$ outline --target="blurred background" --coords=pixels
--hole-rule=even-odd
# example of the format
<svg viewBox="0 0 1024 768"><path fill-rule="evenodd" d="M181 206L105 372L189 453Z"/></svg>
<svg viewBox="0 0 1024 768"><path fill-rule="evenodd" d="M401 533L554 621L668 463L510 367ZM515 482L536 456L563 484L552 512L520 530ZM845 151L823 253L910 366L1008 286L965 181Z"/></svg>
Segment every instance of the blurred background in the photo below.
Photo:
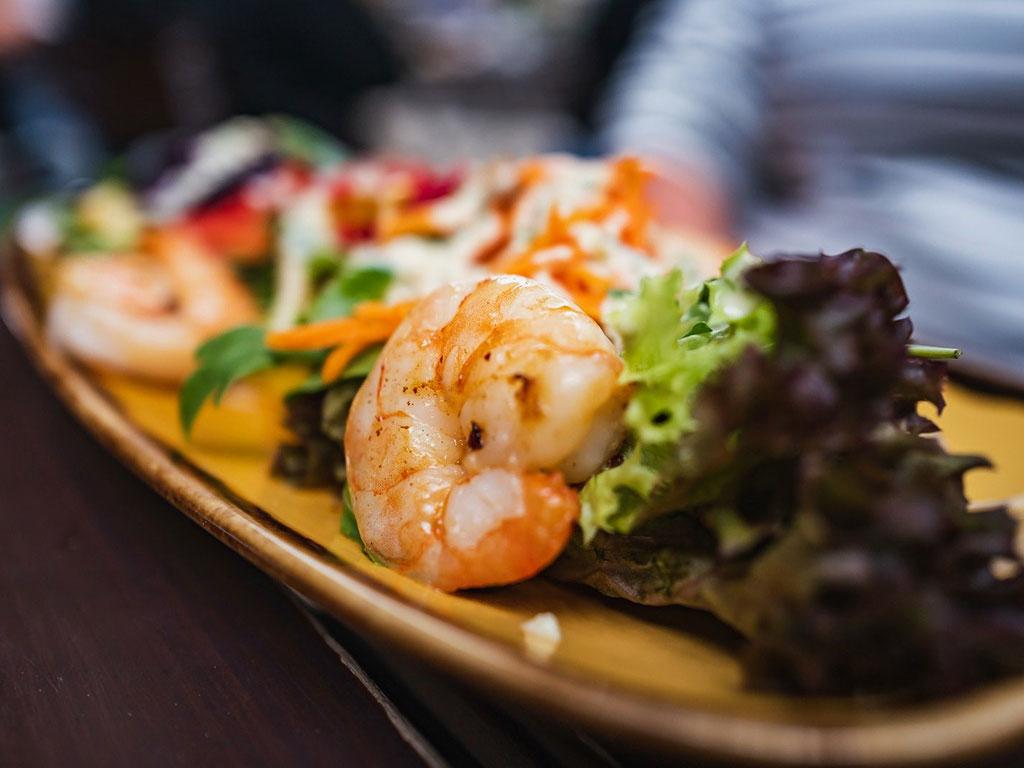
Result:
<svg viewBox="0 0 1024 768"><path fill-rule="evenodd" d="M652 193L664 218L705 234L750 242L755 251L836 251L859 245L886 252L903 266L920 340L964 347L966 369L1000 382L1024 382L1024 1L1008 0L488 0L0 0L0 215L28 196L73 185L105 171L124 150L143 151L154 135L194 132L236 114L288 113L319 125L357 150L418 155L435 161L555 150L640 153L662 169Z"/></svg>
<svg viewBox="0 0 1024 768"><path fill-rule="evenodd" d="M198 130L237 114L288 113L325 128L356 149L418 155L442 162L468 157L584 148L611 64L622 51L646 0L548 0L544 2L488 0L243 0L0 0L0 189L7 201L21 193L53 188L99 172L113 156L156 132Z"/></svg>

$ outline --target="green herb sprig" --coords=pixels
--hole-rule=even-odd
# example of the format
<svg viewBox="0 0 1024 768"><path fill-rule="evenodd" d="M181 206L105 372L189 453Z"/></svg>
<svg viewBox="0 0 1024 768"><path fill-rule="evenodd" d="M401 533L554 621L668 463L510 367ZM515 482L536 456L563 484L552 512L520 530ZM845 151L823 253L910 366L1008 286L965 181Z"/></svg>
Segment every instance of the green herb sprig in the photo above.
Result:
<svg viewBox="0 0 1024 768"><path fill-rule="evenodd" d="M325 352L283 353L268 349L265 342L265 329L255 324L234 328L202 344L196 351L197 368L184 384L179 392L179 421L185 436L190 435L196 419L203 406L208 400L217 405L231 385L247 377L283 364L301 362L318 369L324 358ZM377 267L342 269L326 282L315 298L305 318L308 323L349 315L359 303L382 298L393 278L388 270ZM370 371L379 351L378 346L357 356L343 374L343 378L363 377ZM326 385L315 372L293 392L300 393L317 392Z"/></svg>

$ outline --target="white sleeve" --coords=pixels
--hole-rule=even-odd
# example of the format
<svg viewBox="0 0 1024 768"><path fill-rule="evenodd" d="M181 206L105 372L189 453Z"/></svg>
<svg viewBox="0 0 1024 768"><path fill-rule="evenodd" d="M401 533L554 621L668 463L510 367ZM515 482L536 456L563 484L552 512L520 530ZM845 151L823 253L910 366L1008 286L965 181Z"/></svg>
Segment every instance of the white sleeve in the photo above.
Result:
<svg viewBox="0 0 1024 768"><path fill-rule="evenodd" d="M13 5L21 25L27 35L37 42L50 43L57 41L62 35L70 15L72 0L14 0Z"/></svg>
<svg viewBox="0 0 1024 768"><path fill-rule="evenodd" d="M654 9L639 33L638 41L624 57L614 75L609 97L602 108L599 144L604 151L634 153L681 163L708 174L735 195L743 195L749 178L752 151L760 130L763 100L761 61L765 50L765 0L669 0Z"/></svg>

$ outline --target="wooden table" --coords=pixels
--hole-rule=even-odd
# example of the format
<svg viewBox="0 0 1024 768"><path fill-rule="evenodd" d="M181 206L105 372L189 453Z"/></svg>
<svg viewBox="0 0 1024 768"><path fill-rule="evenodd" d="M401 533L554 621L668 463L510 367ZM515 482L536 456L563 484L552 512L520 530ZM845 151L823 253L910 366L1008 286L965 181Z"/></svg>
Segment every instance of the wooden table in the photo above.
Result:
<svg viewBox="0 0 1024 768"><path fill-rule="evenodd" d="M292 601L275 583L199 529L116 462L64 411L4 328L0 332L0 715L0 765L85 765L423 765L413 749L398 735L382 708L328 647Z"/></svg>

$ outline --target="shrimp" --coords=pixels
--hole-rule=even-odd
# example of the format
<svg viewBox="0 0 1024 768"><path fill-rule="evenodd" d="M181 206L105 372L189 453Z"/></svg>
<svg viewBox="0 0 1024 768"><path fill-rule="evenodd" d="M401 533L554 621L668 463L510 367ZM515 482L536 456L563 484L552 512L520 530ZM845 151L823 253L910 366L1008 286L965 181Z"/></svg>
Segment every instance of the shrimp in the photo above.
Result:
<svg viewBox="0 0 1024 768"><path fill-rule="evenodd" d="M577 494L568 484L581 482L598 470L619 443L626 392L618 382L623 363L599 325L556 290L522 277L505 275L441 287L417 304L393 333L352 404L344 441L352 506L364 544L393 568L444 590L499 585L530 578L551 562L564 548L580 510Z"/></svg>
<svg viewBox="0 0 1024 768"><path fill-rule="evenodd" d="M174 382L183 380L193 369L195 348L209 337L232 326L255 320L258 315L254 301L227 264L206 250L198 241L184 233L168 230L151 236L152 253L117 253L71 257L59 262L47 314L47 333L51 340L85 363L103 369L111 369L159 381Z"/></svg>

